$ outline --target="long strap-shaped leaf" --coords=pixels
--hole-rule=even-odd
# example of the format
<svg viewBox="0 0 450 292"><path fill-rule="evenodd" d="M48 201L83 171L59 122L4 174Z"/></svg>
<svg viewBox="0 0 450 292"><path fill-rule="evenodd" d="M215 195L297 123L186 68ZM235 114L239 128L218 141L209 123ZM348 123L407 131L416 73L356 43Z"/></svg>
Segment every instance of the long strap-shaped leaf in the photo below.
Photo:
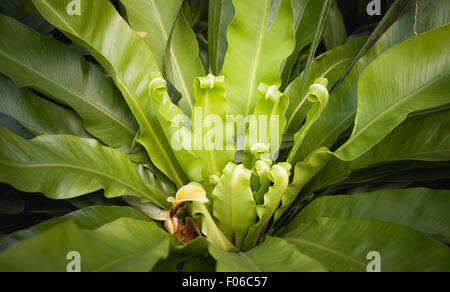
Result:
<svg viewBox="0 0 450 292"><path fill-rule="evenodd" d="M339 86L351 71L354 65L356 65L360 58L364 56L377 42L380 38L399 17L400 17L410 1L408 0L396 0L392 5L384 16L382 20L378 25L364 46L355 58L343 76L339 81L332 89L332 91Z"/></svg>
<svg viewBox="0 0 450 292"><path fill-rule="evenodd" d="M95 205L78 210L63 216L50 219L26 229L19 230L6 235L0 235L0 252L22 241L47 231L59 225L72 221L78 226L83 229L94 230L104 225L125 217L145 221L149 221L148 217L137 210L133 208L125 206L111 206Z"/></svg>
<svg viewBox="0 0 450 292"><path fill-rule="evenodd" d="M295 247L289 244L283 239L272 237L267 237L267 239L259 246L247 252L236 253L226 252L217 249L213 247L209 248L211 255L217 260L217 272L271 272L275 271L280 272L325 272L328 270L322 265L313 259L298 252Z"/></svg>
<svg viewBox="0 0 450 292"><path fill-rule="evenodd" d="M295 36L293 24L293 15L291 1L287 0L278 1L266 0L249 0L243 1L233 0L236 11L235 17L228 29L227 36L229 45L222 72L225 78L230 110L234 114L242 114L246 116L252 113L259 98L257 90L261 83L280 86L281 82L279 68L281 62L291 54L295 44ZM280 5L272 5L272 3Z"/></svg>
<svg viewBox="0 0 450 292"><path fill-rule="evenodd" d="M0 75L0 112L8 115L15 119L22 125L35 135L50 134L69 134L90 139L92 136L87 133L80 118L73 112L50 102L43 100L28 90L19 88L10 80L7 77Z"/></svg>
<svg viewBox="0 0 450 292"><path fill-rule="evenodd" d="M282 86L280 87L284 90L288 84L295 64L298 60L302 50L312 43L319 23L322 19L319 17L323 5L323 1L311 0L293 0L292 2L294 13L295 35L296 40L294 52L285 60L283 62L280 69L282 81Z"/></svg>
<svg viewBox="0 0 450 292"><path fill-rule="evenodd" d="M366 168L379 164L389 162L409 160L426 161L445 161L450 160L450 137L447 133L450 126L450 121L449 110L429 115L412 117L408 119L392 131L381 141L367 152L358 158L352 161L342 161L336 158L331 161L314 180L308 188L311 190L318 190L344 180L354 171Z"/></svg>
<svg viewBox="0 0 450 292"><path fill-rule="evenodd" d="M344 43L347 36L347 31L344 18L341 12L337 1L334 1L330 9L327 21L324 32L324 44L328 51L329 50L340 45Z"/></svg>
<svg viewBox="0 0 450 292"><path fill-rule="evenodd" d="M146 33L144 39L151 49L160 68L164 68L165 74L168 79L182 95L181 107L186 114L190 114L193 105L195 101L193 83L194 77L205 76L205 70L199 55L199 47L194 33L191 27L185 10L180 8L183 2L182 0L170 0L166 1L150 0L121 0L127 11L128 18L132 26L136 31L140 31ZM188 5L186 1L183 5Z"/></svg>
<svg viewBox="0 0 450 292"><path fill-rule="evenodd" d="M148 200L162 207L168 207L166 196L156 188L147 188L143 183L134 165L122 154L116 150L102 146L95 140L63 135L49 136L40 136L30 141L25 140L3 128L0 128L0 139L2 147L0 149L0 181L10 184L21 191L32 192L40 192L53 199L68 199L89 193L101 189L105 189L105 196L110 198L127 195L131 195Z"/></svg>
<svg viewBox="0 0 450 292"><path fill-rule="evenodd" d="M315 33L312 42L306 63L305 68L302 74L302 81L300 89L300 94L299 98L301 99L303 96L305 88L310 72L313 61L315 55L324 31L325 30L326 22L329 12L331 6L333 2L332 0L324 0L321 8L319 20L315 29Z"/></svg>
<svg viewBox="0 0 450 292"><path fill-rule="evenodd" d="M36 136L34 135L30 132L16 120L10 116L2 113L0 113L0 126L5 128L25 139L31 139Z"/></svg>
<svg viewBox="0 0 450 292"><path fill-rule="evenodd" d="M450 7L446 0L418 0L416 6L415 21L414 30L416 34L420 34L429 30L436 27L450 23Z"/></svg>
<svg viewBox="0 0 450 292"><path fill-rule="evenodd" d="M131 25L135 30L143 33L143 38L151 49L157 63L160 68L164 68L164 64L167 44L176 18L183 0L168 0L164 1L152 0L120 0L126 10L128 19Z"/></svg>
<svg viewBox="0 0 450 292"><path fill-rule="evenodd" d="M128 103L140 126L141 132L138 140L146 149L154 164L160 169L180 187L187 182L184 177L182 170L178 163L151 107L148 89L148 72L160 71L149 47L145 43L128 25L120 16L110 2L105 0L91 1L81 1L81 16L68 16L66 12L66 3L58 0L33 0L36 6L44 17L69 36L89 50L104 67L109 71Z"/></svg>
<svg viewBox="0 0 450 292"><path fill-rule="evenodd" d="M197 77L202 76L206 74L204 65L199 55L200 51L196 37L191 26L190 13L190 8L187 1L185 1L182 8L179 13L171 34L166 52L165 63L165 70L167 77L182 94L182 98L179 102L179 106L187 115L191 115L191 109L195 103L194 88L194 84L193 80Z"/></svg>
<svg viewBox="0 0 450 292"><path fill-rule="evenodd" d="M228 46L226 35L227 30L234 16L234 8L232 0L209 0L208 30L208 38L209 60L211 73L215 75L219 75L223 65L223 63Z"/></svg>
<svg viewBox="0 0 450 292"><path fill-rule="evenodd" d="M194 152L192 146L192 133L184 126L186 117L181 109L174 104L172 102L167 92L167 86L166 81L162 78L162 74L158 72L154 72L150 74L150 84L149 89L151 98L152 106L155 112L168 141L170 141L174 150L174 154L178 160L183 162L182 167L190 180L193 181L202 181L201 172L202 174L202 161Z"/></svg>
<svg viewBox="0 0 450 292"><path fill-rule="evenodd" d="M364 44L367 39L365 36L351 41L343 45L330 50L324 54L316 58L312 65L305 88L309 88L317 78L323 77L329 80L329 84L333 84L339 80L356 55ZM307 91L304 94L299 103L298 100L298 95L299 97L303 78L303 75L299 75L288 87L284 93L289 97L290 101L286 115L289 121L285 131L288 133L295 133L299 131L307 115L313 104L308 99ZM302 153L303 158L309 155L312 151L309 143L305 143L299 149ZM310 136L315 134L310 132Z"/></svg>
<svg viewBox="0 0 450 292"><path fill-rule="evenodd" d="M387 272L394 271L450 271L450 250L445 246L440 244L421 233L407 227L392 223L368 219L336 219L320 218L297 226L294 230L282 235L283 239L294 246L300 251L318 261L333 272L354 271L366 272L368 267L367 255L372 251L378 252L381 256L381 271Z"/></svg>
<svg viewBox="0 0 450 292"><path fill-rule="evenodd" d="M71 221L61 224L28 240L23 241L10 248L0 255L0 271L27 271L65 272L67 268L67 261L61 261L61 255L65 256L71 250L76 250L82 256L81 272L87 272L148 271L152 269L160 259L166 258L169 254L171 242L173 238L154 223L130 218L120 218L94 230L82 229L75 222Z"/></svg>
<svg viewBox="0 0 450 292"><path fill-rule="evenodd" d="M355 159L366 152L375 145L397 126L406 119L409 113L425 110L449 104L448 92L450 91L450 58L448 52L450 45L450 38L443 38L442 35L450 35L450 24L423 34L399 45L385 53L367 67L359 79L358 94L358 107L354 131L350 140L335 153L340 159L347 160Z"/></svg>
<svg viewBox="0 0 450 292"><path fill-rule="evenodd" d="M374 47L362 58L359 61L351 73L339 87L330 94L329 103L304 139L309 143L303 143L308 147L302 147L299 153L302 158L307 156L315 149L322 147L326 147L330 148L336 141L341 133L348 129L353 123L357 105L357 94L358 80L361 73L367 66L381 54L397 44L414 36L413 30L414 20L414 16L411 11L393 25L382 37Z"/></svg>
<svg viewBox="0 0 450 292"><path fill-rule="evenodd" d="M304 209L299 214L289 225L292 228L298 226L302 223L321 217L334 218L368 218L386 221L404 225L425 233L433 237L440 239L445 243L450 243L450 214L448 211L450 207L450 190L436 190L421 188L411 188L413 189L395 190L387 190L377 191L354 195L330 196L316 199Z"/></svg>
<svg viewBox="0 0 450 292"><path fill-rule="evenodd" d="M228 103L226 96L224 77L216 77L210 74L206 77L200 77L195 79L195 91L196 101L192 121L192 128L194 139L194 149L200 149L199 154L202 159L203 168L202 175L207 180L211 175L220 176L227 163L234 160L235 153L233 141L227 141L227 137L223 137L226 132L227 108Z"/></svg>
<svg viewBox="0 0 450 292"><path fill-rule="evenodd" d="M0 44L0 71L10 77L20 85L32 88L42 92L75 109L81 117L88 131L108 145L126 153L130 151L137 128L136 122L121 95L112 82L95 66L85 61L82 55L62 43L40 35L12 18L0 15L0 33L2 37Z"/></svg>
<svg viewBox="0 0 450 292"><path fill-rule="evenodd" d="M219 183L214 190L212 194L213 200L213 214L219 227L227 237L238 249L243 243L249 227L255 223L257 215L256 210L256 204L254 200L250 183L251 171L246 169L243 165L237 165L233 163L229 163L225 168Z"/></svg>

